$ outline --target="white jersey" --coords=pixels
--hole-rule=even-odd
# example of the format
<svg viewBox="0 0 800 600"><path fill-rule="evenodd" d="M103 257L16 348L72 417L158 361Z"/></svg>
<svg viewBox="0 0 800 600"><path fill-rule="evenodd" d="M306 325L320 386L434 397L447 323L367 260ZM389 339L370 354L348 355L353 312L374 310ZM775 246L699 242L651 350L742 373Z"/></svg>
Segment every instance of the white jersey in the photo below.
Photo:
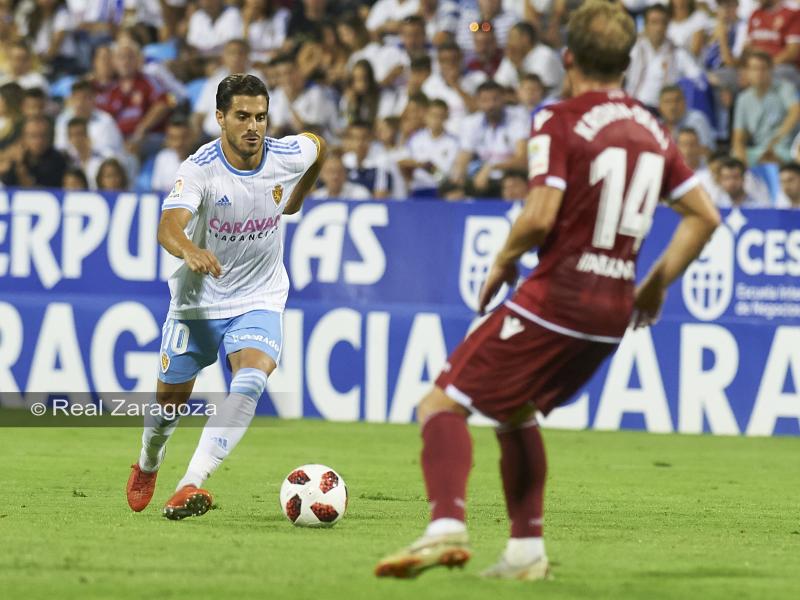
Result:
<svg viewBox="0 0 800 600"><path fill-rule="evenodd" d="M317 143L305 134L277 139L265 138L263 158L259 166L251 171L238 171L227 162L218 139L206 144L180 165L173 190L165 200L161 209L184 208L194 213L185 230L195 246L212 251L221 263L222 273L219 278L192 272L184 263L169 278L171 298L169 317L179 319L217 319L234 317L252 310L269 310L282 312L288 295L289 281L283 262L283 242L279 230L280 219L289 197L302 176L317 159L318 153Z"/></svg>

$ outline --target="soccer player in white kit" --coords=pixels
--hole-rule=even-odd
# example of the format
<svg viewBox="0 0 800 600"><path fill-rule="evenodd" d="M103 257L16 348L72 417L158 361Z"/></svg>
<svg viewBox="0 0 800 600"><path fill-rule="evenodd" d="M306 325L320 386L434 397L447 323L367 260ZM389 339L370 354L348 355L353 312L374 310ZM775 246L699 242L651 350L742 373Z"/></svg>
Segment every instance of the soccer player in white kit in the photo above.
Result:
<svg viewBox="0 0 800 600"><path fill-rule="evenodd" d="M282 340L282 316L290 284L283 263L283 242L278 228L282 214L296 214L317 179L326 153L323 139L308 133L276 139L266 137L269 96L263 81L249 74L232 74L219 83L216 98L216 117L221 129L221 137L201 147L180 166L173 189L164 202L157 240L167 251L184 261L169 280L171 303L162 334L160 370L157 385L157 401L162 405L181 405L189 400L198 371L215 362L222 343L233 375L229 393L206 424L188 469L162 511L166 518L177 519L204 514L212 504L212 495L201 486L242 438L255 413L257 403L280 357ZM133 468L126 488L129 506L138 513L150 503L168 439L177 427L177 418L146 417L140 456Z"/></svg>

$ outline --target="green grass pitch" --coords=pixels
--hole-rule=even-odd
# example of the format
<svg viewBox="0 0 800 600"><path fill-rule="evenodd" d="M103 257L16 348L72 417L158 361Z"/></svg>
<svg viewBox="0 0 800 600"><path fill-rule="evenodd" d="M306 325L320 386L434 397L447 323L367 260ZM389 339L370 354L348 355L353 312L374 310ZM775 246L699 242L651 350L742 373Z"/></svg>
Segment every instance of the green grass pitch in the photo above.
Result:
<svg viewBox="0 0 800 600"><path fill-rule="evenodd" d="M428 515L418 463L420 443L416 427L260 419L208 485L218 506L203 517L173 523L160 517L160 508L184 471L200 432L199 427L181 427L171 441L153 503L141 514L129 512L123 493L130 466L139 452L139 427L90 428L0 428L0 596L5 599L170 598L348 599L533 598L800 598L800 438L749 439L619 433L545 431L550 467L547 490L545 535L555 577L552 581L532 583L482 581L476 574L495 560L505 542L507 528L497 469L498 453L492 430L474 427L475 457L467 507L474 557L463 571L434 570L413 581L377 580L371 573L376 560L420 535ZM349 485L350 507L343 521L329 531L293 528L282 516L277 501L281 480L294 466L321 461L337 469Z"/></svg>

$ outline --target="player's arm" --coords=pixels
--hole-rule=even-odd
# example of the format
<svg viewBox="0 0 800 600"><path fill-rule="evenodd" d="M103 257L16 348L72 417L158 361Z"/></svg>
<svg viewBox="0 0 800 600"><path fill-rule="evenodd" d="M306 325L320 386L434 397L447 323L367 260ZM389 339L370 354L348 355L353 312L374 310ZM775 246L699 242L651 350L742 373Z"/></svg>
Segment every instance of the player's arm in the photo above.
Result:
<svg viewBox="0 0 800 600"><path fill-rule="evenodd" d="M186 235L184 230L192 216L192 212L185 208L172 208L163 210L158 229L158 242L169 253L184 260L189 269L198 273L209 273L218 278L222 271L220 263L214 254L208 250L198 248Z"/></svg>
<svg viewBox="0 0 800 600"><path fill-rule="evenodd" d="M707 193L699 184L671 205L682 217L668 246L637 289L634 302L634 315L633 324L635 328L651 324L657 319L666 295L666 290L700 254L720 222L720 215Z"/></svg>
<svg viewBox="0 0 800 600"><path fill-rule="evenodd" d="M523 254L543 243L554 226L563 198L563 190L548 186L537 186L530 189L524 208L512 226L510 233L503 247L497 256L481 292L479 303L479 313L482 314L494 295L499 291L503 283L514 284L518 276L516 263Z"/></svg>
<svg viewBox="0 0 800 600"><path fill-rule="evenodd" d="M304 201L307 196L312 190L318 178L326 157L327 147L325 140L319 136L309 133L304 133L299 135L309 139L314 143L316 150L316 157L313 162L307 169L293 190L289 199L284 209L283 213L288 215L297 213L302 207Z"/></svg>

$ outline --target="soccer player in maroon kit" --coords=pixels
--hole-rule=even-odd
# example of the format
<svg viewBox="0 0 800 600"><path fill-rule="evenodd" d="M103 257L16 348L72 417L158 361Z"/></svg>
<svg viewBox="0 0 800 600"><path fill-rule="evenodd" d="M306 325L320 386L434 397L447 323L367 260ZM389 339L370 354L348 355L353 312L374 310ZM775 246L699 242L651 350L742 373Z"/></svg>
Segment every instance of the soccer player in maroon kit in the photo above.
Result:
<svg viewBox="0 0 800 600"><path fill-rule="evenodd" d="M668 287L698 255L719 223L719 214L684 162L671 139L646 109L619 89L636 35L633 21L617 3L588 0L569 20L565 64L574 97L543 109L535 118L529 146L529 192L527 201L487 277L480 299L481 313L502 285L517 283L517 260L532 247L539 247L539 265L508 302L491 314L453 353L431 392L422 399L417 412L423 439L421 462L431 509L431 521L422 538L376 565L377 576L413 577L431 566L462 566L470 557L465 521L466 484L472 461L471 440L465 419L474 409L500 422L496 432L501 451L500 471L512 530L501 560L482 574L487 577L534 580L546 577L549 567L542 536L544 486L546 474L545 450L534 412L546 414L569 399L615 350L628 326L647 326L657 319ZM634 282L637 251L652 222L655 206L663 197L682 217L669 245L637 289Z"/></svg>

